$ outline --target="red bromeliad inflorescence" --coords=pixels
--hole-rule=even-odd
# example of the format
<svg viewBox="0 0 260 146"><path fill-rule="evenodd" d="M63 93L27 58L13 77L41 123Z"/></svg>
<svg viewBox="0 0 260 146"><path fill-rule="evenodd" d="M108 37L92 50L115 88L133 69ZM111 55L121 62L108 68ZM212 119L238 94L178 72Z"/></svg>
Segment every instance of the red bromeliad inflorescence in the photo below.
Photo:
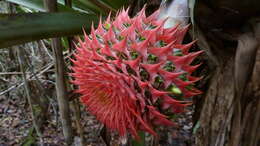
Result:
<svg viewBox="0 0 260 146"><path fill-rule="evenodd" d="M145 8L140 11L136 17L132 18L128 17L128 10L121 10L113 22L109 16L103 24L101 20L96 30L92 25L91 35L84 35L84 40L79 40L75 57L72 76L76 79L72 82L80 88L76 91L81 94L81 102L86 105L87 110L91 112L100 121L110 129L118 132L120 136L125 136L128 132L138 139L138 131L142 130L156 136L156 132L152 129L157 125L173 126L172 122L166 115L170 113L173 114L182 111L184 107L191 104L184 99L202 93L193 87L194 82L198 81L200 78L191 76L191 74L199 65L192 66L191 63L202 51L190 53L189 48L195 43L182 44L183 39L188 27L181 28L177 26L170 28L163 27L166 20L158 20L159 10L148 17L145 16Z"/></svg>

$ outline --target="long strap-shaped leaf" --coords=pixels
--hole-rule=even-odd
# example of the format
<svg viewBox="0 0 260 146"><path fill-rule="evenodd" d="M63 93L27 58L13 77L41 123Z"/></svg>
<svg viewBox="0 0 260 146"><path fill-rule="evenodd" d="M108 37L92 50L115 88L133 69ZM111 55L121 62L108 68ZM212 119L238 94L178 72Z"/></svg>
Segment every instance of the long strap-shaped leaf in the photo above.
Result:
<svg viewBox="0 0 260 146"><path fill-rule="evenodd" d="M68 36L82 33L82 27L84 27L87 31L90 27L92 22L97 25L98 19L95 15L93 15L82 13L71 13L63 12L61 13L35 13L13 14L0 14L0 48L3 48L32 41L47 38L64 36Z"/></svg>
<svg viewBox="0 0 260 146"><path fill-rule="evenodd" d="M73 1L73 6L74 7L70 8L64 5L64 0L58 0L58 8L59 12L72 12L76 10L79 10L84 12L100 14L105 14L104 10L101 9L87 0L77 0ZM33 9L39 11L45 11L44 5L43 4L43 0L6 0L6 1L10 2L27 7L31 9Z"/></svg>
<svg viewBox="0 0 260 146"><path fill-rule="evenodd" d="M45 11L44 5L43 4L43 0L5 0L9 2L10 2L23 6L36 10L41 11ZM58 7L59 11L72 11L74 10L63 5L59 4Z"/></svg>
<svg viewBox="0 0 260 146"><path fill-rule="evenodd" d="M129 2L129 0L98 0L110 6L115 9L117 9L121 8L121 7Z"/></svg>

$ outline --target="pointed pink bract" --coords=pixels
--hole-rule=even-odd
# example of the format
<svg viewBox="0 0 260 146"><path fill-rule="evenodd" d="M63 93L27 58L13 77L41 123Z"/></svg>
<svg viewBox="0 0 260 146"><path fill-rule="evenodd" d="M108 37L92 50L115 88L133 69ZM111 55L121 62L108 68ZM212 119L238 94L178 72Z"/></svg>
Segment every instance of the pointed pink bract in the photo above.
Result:
<svg viewBox="0 0 260 146"><path fill-rule="evenodd" d="M191 63L202 51L191 53L187 52L194 42L187 44L181 44L188 27L182 28L176 27L164 29L163 26L166 20L157 20L159 12L159 10L147 18L145 14L145 8L143 8L136 17L132 18L128 17L128 10L122 9L117 15L113 22L109 16L103 24L101 20L96 30L92 24L91 34L87 35L84 31L84 40L79 40L75 57L72 75L76 79L72 82L79 87L77 92L81 94L81 101L92 114L107 127L118 132L123 137L127 132L131 133L135 138L138 138L137 131L143 130L155 135L154 126L159 125L171 126L174 125L168 117L163 114L165 110L171 109L173 113L182 111L185 106L190 105L188 101L181 101L177 100L177 96L188 97L201 94L201 92L193 87L194 83L201 79L190 75L199 65L192 66ZM176 91L171 91L173 87L179 89Z"/></svg>

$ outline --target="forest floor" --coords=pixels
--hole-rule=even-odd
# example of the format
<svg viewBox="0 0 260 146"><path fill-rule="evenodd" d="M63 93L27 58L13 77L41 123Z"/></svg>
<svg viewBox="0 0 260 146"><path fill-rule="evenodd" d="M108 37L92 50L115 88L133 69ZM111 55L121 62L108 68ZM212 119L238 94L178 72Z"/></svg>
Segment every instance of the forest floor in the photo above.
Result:
<svg viewBox="0 0 260 146"><path fill-rule="evenodd" d="M31 112L25 98L24 97L12 96L8 98L7 96L0 96L0 146L9 146L22 145L26 146L33 145L39 145L40 143L32 124ZM167 140L159 141L161 146L193 146L193 139L191 135L192 125L192 108L188 108L188 111L185 113L179 114L174 121L177 123L178 127L168 128L167 131ZM56 109L49 107L48 110L50 116L48 118L44 123L42 131L43 143L45 145L56 146L60 146L65 145L64 140L62 135L61 124L59 121ZM100 135L100 132L103 126L99 122L95 120L95 117L89 114L82 109L82 117L81 122L83 129L84 133L85 143L89 146L106 146ZM113 146L118 144L118 139L114 134L110 143ZM79 137L76 136L74 139L74 145L78 145Z"/></svg>

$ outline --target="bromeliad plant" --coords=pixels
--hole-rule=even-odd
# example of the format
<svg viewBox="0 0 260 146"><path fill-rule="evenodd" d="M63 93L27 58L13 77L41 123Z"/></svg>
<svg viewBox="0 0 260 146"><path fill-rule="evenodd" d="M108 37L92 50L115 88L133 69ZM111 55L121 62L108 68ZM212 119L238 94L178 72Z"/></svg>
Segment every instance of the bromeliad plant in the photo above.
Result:
<svg viewBox="0 0 260 146"><path fill-rule="evenodd" d="M183 39L188 27L182 28L178 26L167 28L163 27L166 20L158 20L159 10L150 16L146 17L144 8L133 18L128 17L128 10L122 9L113 21L109 16L105 22L100 22L97 28L92 27L90 36L85 33L83 40L79 40L75 57L72 76L76 79L72 82L80 88L76 91L81 94L81 101L92 114L107 127L118 132L120 136L125 136L128 132L138 139L138 130L146 131L153 135L157 135L153 128L157 125L173 126L173 122L166 116L170 113L173 114L183 111L184 107L191 104L184 99L202 93L193 87L193 83L201 79L190 75L199 65L192 66L191 64L195 57L202 53L202 50L191 54L188 49L195 43L182 44Z"/></svg>

